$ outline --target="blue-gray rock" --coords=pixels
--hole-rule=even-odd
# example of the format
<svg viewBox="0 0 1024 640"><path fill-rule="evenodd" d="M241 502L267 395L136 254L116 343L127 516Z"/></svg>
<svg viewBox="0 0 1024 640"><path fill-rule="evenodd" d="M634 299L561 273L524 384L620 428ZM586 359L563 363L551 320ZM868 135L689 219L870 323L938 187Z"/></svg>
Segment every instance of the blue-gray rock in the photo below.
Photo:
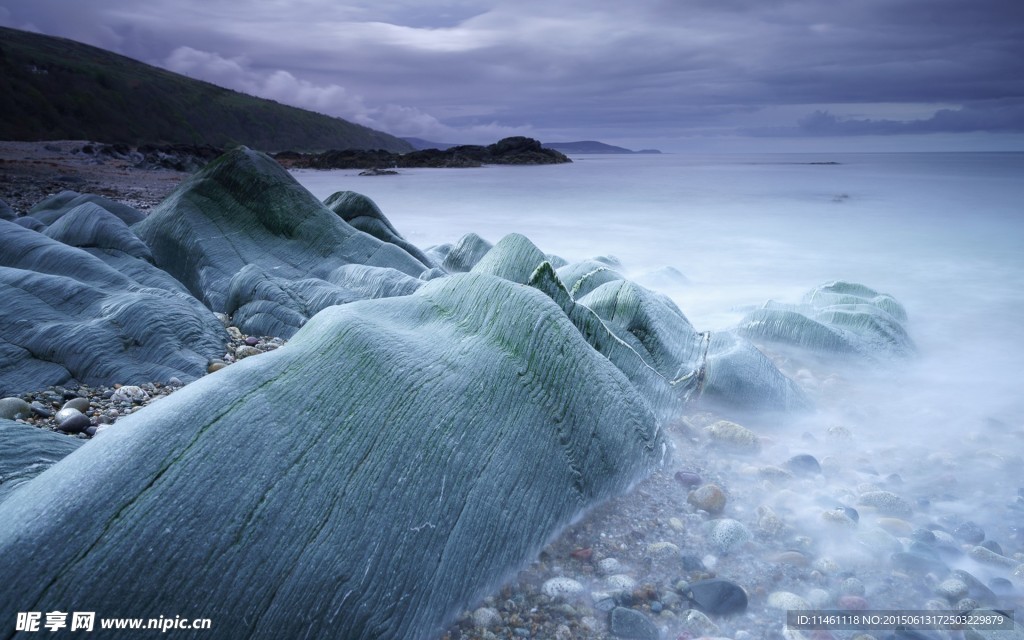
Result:
<svg viewBox="0 0 1024 640"><path fill-rule="evenodd" d="M18 486L33 478L78 448L85 441L33 426L0 418L0 502Z"/></svg>
<svg viewBox="0 0 1024 640"><path fill-rule="evenodd" d="M45 231L46 225L31 216L16 217L12 222L24 228L36 231Z"/></svg>
<svg viewBox="0 0 1024 640"><path fill-rule="evenodd" d="M0 400L0 419L13 420L21 418L28 418L34 413L31 405L23 399L15 397L5 397Z"/></svg>
<svg viewBox="0 0 1024 640"><path fill-rule="evenodd" d="M880 293L860 284L837 281L821 285L806 294L802 303L797 305L782 304L771 301L747 314L737 327L737 332L748 338L789 344L820 352L850 355L868 359L891 357L905 357L914 353L916 349L904 326L907 319L904 307L889 295Z"/></svg>
<svg viewBox="0 0 1024 640"><path fill-rule="evenodd" d="M430 268L438 266L422 251L410 243L400 234L375 203L365 195L351 191L340 191L334 193L325 200L324 204L352 226L380 240L397 246Z"/></svg>
<svg viewBox="0 0 1024 640"><path fill-rule="evenodd" d="M985 532L978 524L972 521L966 521L953 528L952 535L956 538L964 542L972 544L980 544L985 538Z"/></svg>
<svg viewBox="0 0 1024 640"><path fill-rule="evenodd" d="M18 217L17 212L14 211L4 199L0 198L0 219L12 221Z"/></svg>
<svg viewBox="0 0 1024 640"><path fill-rule="evenodd" d="M85 431L91 424L90 419L81 412L76 409L65 409L58 412L58 429L67 433L75 434Z"/></svg>
<svg viewBox="0 0 1024 640"><path fill-rule="evenodd" d="M786 468L798 475L816 475L821 473L821 469L820 464L816 458L809 454L797 454L786 461Z"/></svg>
<svg viewBox="0 0 1024 640"><path fill-rule="evenodd" d="M450 272L465 272L471 270L490 249L493 245L474 233L468 233L460 238L455 244L449 247L437 247L437 254L441 259L441 267Z"/></svg>
<svg viewBox="0 0 1024 640"><path fill-rule="evenodd" d="M81 194L74 191L66 190L40 201L29 210L28 215L48 226L54 223L66 214L83 204L90 204L100 207L118 218L126 225L132 225L144 219L145 215L131 207L102 196L91 194Z"/></svg>
<svg viewBox="0 0 1024 640"><path fill-rule="evenodd" d="M658 422L634 386L584 339L551 298L536 289L482 274L463 274L432 281L410 296L356 302L323 310L280 349L240 361L120 420L119 424L7 496L0 506L0 572L7 582L0 594L0 610L53 610L88 593L90 605L107 616L154 617L172 610L216 620L220 638L328 636L349 638L433 638L462 609L493 587L493 579L525 565L550 538L595 503L625 490L664 455Z"/></svg>
<svg viewBox="0 0 1024 640"><path fill-rule="evenodd" d="M612 635L618 638L637 640L659 640L659 632L656 626L642 612L623 607L614 607L609 614L609 629Z"/></svg>
<svg viewBox="0 0 1024 640"><path fill-rule="evenodd" d="M228 335L216 317L197 300L183 291L176 283L167 290L136 281L85 250L68 246L41 234L0 219L0 290L4 301L0 309L0 394L9 394L74 382L99 385L121 382L161 382L173 376L190 381L204 374L208 360L222 352ZM154 267L135 257L132 261Z"/></svg>
<svg viewBox="0 0 1024 640"><path fill-rule="evenodd" d="M715 615L728 615L740 613L746 610L748 603L747 593L737 584L725 579L714 578L690 583L684 595L698 609L708 614Z"/></svg>
<svg viewBox="0 0 1024 640"><path fill-rule="evenodd" d="M84 202L68 211L52 224L45 229L44 234L67 245L82 248L93 248L119 251L133 257L152 262L152 256L148 248L131 230L125 222L104 208L92 202Z"/></svg>
<svg viewBox="0 0 1024 640"><path fill-rule="evenodd" d="M358 299L352 292L329 281L330 274L342 265L355 264L394 269L415 278L429 267L397 245L382 241L351 226L297 183L289 173L267 155L240 146L215 160L181 186L132 229L149 246L157 265L181 281L193 295L214 311L232 315L241 308L247 334L289 337L323 307Z"/></svg>

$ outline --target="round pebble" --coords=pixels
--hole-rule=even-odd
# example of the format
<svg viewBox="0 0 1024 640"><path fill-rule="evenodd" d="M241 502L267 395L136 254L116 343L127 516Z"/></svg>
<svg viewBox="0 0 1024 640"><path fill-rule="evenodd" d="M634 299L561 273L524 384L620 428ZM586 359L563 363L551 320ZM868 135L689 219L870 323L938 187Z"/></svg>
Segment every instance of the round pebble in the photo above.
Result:
<svg viewBox="0 0 1024 640"><path fill-rule="evenodd" d="M262 352L254 346L246 345L240 345L235 350L235 356L237 360L240 360L249 357L262 354Z"/></svg>
<svg viewBox="0 0 1024 640"><path fill-rule="evenodd" d="M711 514L718 514L723 511L726 503L726 496L723 490L715 484L705 484L690 492L687 499L688 503L699 509L703 510Z"/></svg>
<svg viewBox="0 0 1024 640"><path fill-rule="evenodd" d="M866 588L862 581L855 577L850 577L845 579L840 583L839 592L842 595L847 595L862 596L866 593Z"/></svg>
<svg viewBox="0 0 1024 640"><path fill-rule="evenodd" d="M837 604L840 609L851 610L866 610L868 607L868 603L866 599L860 596L854 595L847 595L837 598Z"/></svg>
<svg viewBox="0 0 1024 640"><path fill-rule="evenodd" d="M605 579L605 584L607 588L613 591L632 591L636 586L636 580L625 574L616 574L610 576Z"/></svg>
<svg viewBox="0 0 1024 640"><path fill-rule="evenodd" d="M58 418L58 429L68 433L79 433L91 426L91 422L89 418L81 412L75 409L62 409L57 415L62 417Z"/></svg>
<svg viewBox="0 0 1024 640"><path fill-rule="evenodd" d="M748 605L748 598L744 589L734 582L724 579L713 578L690 583L684 594L696 608L708 614L715 615L728 615L745 611Z"/></svg>
<svg viewBox="0 0 1024 640"><path fill-rule="evenodd" d="M696 609L688 609L682 615L681 624L682 630L689 632L691 637L716 637L720 632L720 628L707 615Z"/></svg>
<svg viewBox="0 0 1024 640"><path fill-rule="evenodd" d="M114 402L123 403L132 403L143 402L149 399L149 395L145 390L138 386L132 385L126 385L115 390L110 399Z"/></svg>
<svg viewBox="0 0 1024 640"><path fill-rule="evenodd" d="M761 441L755 433L740 425L729 421L721 420L706 428L705 433L711 442L720 447L739 453L755 454L761 450Z"/></svg>
<svg viewBox="0 0 1024 640"><path fill-rule="evenodd" d="M544 582L541 589L544 594L552 598L561 598L566 599L574 597L584 592L585 589L583 585L577 581L566 577L555 577Z"/></svg>
<svg viewBox="0 0 1024 640"><path fill-rule="evenodd" d="M83 413L90 408L90 402L88 398L82 397L78 397L69 400L63 404L62 409L75 409Z"/></svg>
<svg viewBox="0 0 1024 640"><path fill-rule="evenodd" d="M688 487L695 487L700 485L702 481L701 476L695 472L686 470L682 470L675 473L674 478L680 483Z"/></svg>
<svg viewBox="0 0 1024 640"><path fill-rule="evenodd" d="M862 505L873 507L880 513L885 515L902 516L908 516L912 514L913 510L910 504L905 500L896 494L888 491L879 490L865 492L858 499L858 503Z"/></svg>
<svg viewBox="0 0 1024 640"><path fill-rule="evenodd" d="M767 606L771 608L786 610L806 610L811 608L810 603L803 598L791 592L785 591L776 591L769 594L767 598Z"/></svg>
<svg viewBox="0 0 1024 640"><path fill-rule="evenodd" d="M724 554L736 550L751 540L752 536L747 527L737 520L726 518L712 522L709 537L710 542L717 551Z"/></svg>
<svg viewBox="0 0 1024 640"><path fill-rule="evenodd" d="M799 454L790 458L786 463L786 468L798 475L809 476L821 474L821 467L817 459L813 456L809 454Z"/></svg>
<svg viewBox="0 0 1024 640"><path fill-rule="evenodd" d="M646 552L652 556L677 556L680 552L680 548L674 543L666 541L660 541L648 545Z"/></svg>
<svg viewBox="0 0 1024 640"><path fill-rule="evenodd" d="M985 538L985 532L980 526L972 521L966 521L954 528L952 532L953 537L964 542L972 544L980 544Z"/></svg>
<svg viewBox="0 0 1024 640"><path fill-rule="evenodd" d="M222 369L229 365L225 362L220 360L212 360L208 366L207 371L209 373L213 373Z"/></svg>
<svg viewBox="0 0 1024 640"><path fill-rule="evenodd" d="M953 578L949 578L939 583L935 588L936 594L955 601L961 598L967 594L969 589L967 584L961 580Z"/></svg>
<svg viewBox="0 0 1024 640"><path fill-rule="evenodd" d="M609 557L603 559L598 562L598 569L604 574L608 575L618 573L622 571L623 567L617 559Z"/></svg>
<svg viewBox="0 0 1024 640"><path fill-rule="evenodd" d="M501 624L502 620L500 613L496 609L489 607L482 607L475 610L472 615L474 625L480 628L487 628L496 627Z"/></svg>
<svg viewBox="0 0 1024 640"><path fill-rule="evenodd" d="M248 346L255 346L259 344L259 338L253 336L245 337L244 343Z"/></svg>

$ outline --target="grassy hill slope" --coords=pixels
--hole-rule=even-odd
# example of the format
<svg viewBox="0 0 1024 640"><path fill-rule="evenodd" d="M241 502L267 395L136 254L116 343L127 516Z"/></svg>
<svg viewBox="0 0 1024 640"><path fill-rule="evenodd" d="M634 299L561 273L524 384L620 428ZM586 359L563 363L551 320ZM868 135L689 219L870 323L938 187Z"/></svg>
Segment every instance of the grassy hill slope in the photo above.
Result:
<svg viewBox="0 0 1024 640"><path fill-rule="evenodd" d="M398 153L413 150L410 144L396 137L340 119L249 96L177 74L104 50L65 39L0 27L0 140L39 140L80 139L129 144L207 144L222 148L242 144L265 151L285 150L320 151L331 149L384 149Z"/></svg>

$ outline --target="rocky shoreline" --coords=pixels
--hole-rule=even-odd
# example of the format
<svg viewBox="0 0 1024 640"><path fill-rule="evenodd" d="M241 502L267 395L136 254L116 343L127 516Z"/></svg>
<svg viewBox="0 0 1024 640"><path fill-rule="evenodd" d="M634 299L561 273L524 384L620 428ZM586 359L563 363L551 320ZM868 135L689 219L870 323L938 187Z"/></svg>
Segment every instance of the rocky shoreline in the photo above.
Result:
<svg viewBox="0 0 1024 640"><path fill-rule="evenodd" d="M967 610L1024 608L1024 488L985 481L989 474L1011 479L1024 463L1018 452L1024 429L1020 422L962 425L955 447L877 437L870 415L857 423L835 423L821 414L797 415L774 423L691 409L665 424L661 434L674 450L672 457L626 492L593 507L546 544L528 567L512 575L470 575L475 584L494 585L490 595L467 606L440 637L444 640L493 640L500 638L691 640L695 638L883 640L895 636L893 631L798 631L786 628L786 611L804 609ZM0 144L1 197L22 214L39 200L71 185L147 212L188 175L164 168L140 169L128 159L84 153L82 143ZM130 384L55 386L19 394L0 405L6 417L83 440L152 404L165 403L190 386L173 379ZM773 363L817 400L848 411L854 383L842 372L770 352ZM286 342L283 338L252 334L220 315L226 337L221 357L209 359L205 371L232 370L241 359L256 364ZM1022 637L1019 626L1010 636L983 630L930 633L922 637L972 640ZM376 214L361 202L348 220L363 225ZM241 364L236 379L257 368ZM454 489L442 480L440 497ZM308 410L331 399L328 392Z"/></svg>

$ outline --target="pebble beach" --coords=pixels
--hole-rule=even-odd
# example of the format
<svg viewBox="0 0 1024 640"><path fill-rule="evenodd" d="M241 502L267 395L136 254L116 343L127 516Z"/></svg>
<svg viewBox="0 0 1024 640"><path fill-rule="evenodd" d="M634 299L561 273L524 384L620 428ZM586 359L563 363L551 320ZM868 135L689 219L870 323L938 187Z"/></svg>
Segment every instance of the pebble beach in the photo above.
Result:
<svg viewBox="0 0 1024 640"><path fill-rule="evenodd" d="M689 640L698 638L883 639L897 635L891 630L797 630L786 627L787 612L802 610L929 610L933 611L1020 610L1024 602L1024 423L1001 418L961 425L941 441L883 436L870 411L851 411L859 392L849 371L770 352L775 364L826 407L817 414L778 419L740 418L701 408L661 425L674 450L666 464L635 484L629 493L600 504L539 551L536 561L513 576L491 576L494 592L466 608L438 640L515 638ZM36 202L63 189L100 194L145 211L163 199L187 174L165 169L135 169L127 162L99 159L82 150L86 142L27 143L0 143L0 197L21 214ZM175 392L182 384L173 382L103 386L52 387L0 400L0 416L88 440L116 427L117 420ZM278 337L245 335L223 317L230 339L221 358L209 362L209 373L280 347L286 342ZM1019 638L1019 632L939 629L911 638Z"/></svg>

